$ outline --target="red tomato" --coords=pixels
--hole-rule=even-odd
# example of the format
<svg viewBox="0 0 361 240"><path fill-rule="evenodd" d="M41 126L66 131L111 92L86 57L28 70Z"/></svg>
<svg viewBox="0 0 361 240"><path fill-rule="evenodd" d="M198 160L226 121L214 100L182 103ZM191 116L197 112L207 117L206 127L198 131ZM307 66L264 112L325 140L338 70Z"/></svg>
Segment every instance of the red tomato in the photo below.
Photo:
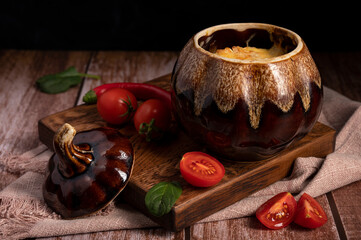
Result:
<svg viewBox="0 0 361 240"><path fill-rule="evenodd" d="M299 225L308 228L315 228L319 227L323 225L327 222L327 216L323 209L317 201L309 195L305 193L304 193L299 200L298 203L297 209L295 215L294 222Z"/></svg>
<svg viewBox="0 0 361 240"><path fill-rule="evenodd" d="M201 152L189 152L184 154L180 162L180 170L181 174L185 180L189 183L194 186L201 187L207 187L212 186L220 182L223 177L225 173L224 167L218 160L211 156L205 153Z"/></svg>
<svg viewBox="0 0 361 240"><path fill-rule="evenodd" d="M287 192L283 192L276 195L270 199L260 206L256 212L256 216L262 224L271 229L278 229L283 228L290 224L293 220L296 211L297 203L291 193Z"/></svg>
<svg viewBox="0 0 361 240"><path fill-rule="evenodd" d="M161 101L157 99L149 99L139 106L134 116L134 125L139 134L145 136L147 141L154 139L159 139L167 131L170 126L171 120L171 114L169 108Z"/></svg>
<svg viewBox="0 0 361 240"><path fill-rule="evenodd" d="M127 90L119 88L115 88L107 91L100 95L97 102L97 108L99 113L104 120L109 123L114 124L122 124L129 121L133 117L134 113L137 108L137 101L135 97L132 93Z"/></svg>

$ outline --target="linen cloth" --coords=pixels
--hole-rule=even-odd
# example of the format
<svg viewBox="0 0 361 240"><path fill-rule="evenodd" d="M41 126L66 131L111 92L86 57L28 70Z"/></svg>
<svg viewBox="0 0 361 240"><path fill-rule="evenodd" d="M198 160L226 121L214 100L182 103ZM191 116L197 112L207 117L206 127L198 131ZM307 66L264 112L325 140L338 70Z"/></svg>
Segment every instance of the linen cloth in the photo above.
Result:
<svg viewBox="0 0 361 240"><path fill-rule="evenodd" d="M4 157L0 159L0 214L0 238L13 239L32 237L44 237L112 230L153 227L159 226L143 214L117 199L105 209L88 217L72 220L64 220L47 207L42 196L42 186L46 165L52 153L45 145L41 145L21 155ZM286 191L291 192L298 199L305 192L312 196L316 197L361 179L361 103L349 99L332 90L324 87L324 102L319 121L335 129L337 133L335 151L324 158L309 157L296 159L290 176L275 183L200 221L204 222L222 220L253 215L259 206L275 194Z"/></svg>

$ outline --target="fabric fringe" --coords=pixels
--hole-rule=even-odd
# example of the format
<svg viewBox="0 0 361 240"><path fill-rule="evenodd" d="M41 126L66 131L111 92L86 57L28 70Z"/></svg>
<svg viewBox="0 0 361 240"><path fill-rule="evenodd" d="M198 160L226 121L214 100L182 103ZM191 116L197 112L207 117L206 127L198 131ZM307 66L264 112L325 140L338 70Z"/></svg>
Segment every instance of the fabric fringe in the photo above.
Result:
<svg viewBox="0 0 361 240"><path fill-rule="evenodd" d="M40 220L45 218L56 219L60 219L60 216L53 212L42 202L33 200L21 199L15 199L6 197L2 197L0 200L0 238L12 239L16 239L23 238L27 237L31 228Z"/></svg>
<svg viewBox="0 0 361 240"><path fill-rule="evenodd" d="M17 175L19 176L25 173L30 171L39 173L44 175L46 168L47 164L49 160L53 153L53 152L49 150L46 146L42 144L36 148L21 155L11 155L5 156L0 158L0 173L5 172Z"/></svg>
<svg viewBox="0 0 361 240"><path fill-rule="evenodd" d="M29 232L36 223L45 219L62 219L61 216L52 211L45 203L42 199L11 198L13 197L0 196L0 239L17 239L29 237ZM21 155L12 155L2 156L0 159L0 180L5 184L0 184L0 190L23 175L28 172L35 172L44 175L48 161L53 154L45 145L41 145L36 148ZM114 210L115 207L113 203L112 203L103 209L88 216L90 217L95 216L105 216Z"/></svg>
<svg viewBox="0 0 361 240"><path fill-rule="evenodd" d="M24 238L31 237L30 232L34 225L41 221L45 219L61 220L63 218L54 212L47 206L43 200L37 199L23 199L25 198L18 199L2 196L0 199L0 239L19 239ZM99 216L106 216L113 212L115 208L113 201L108 206L96 212L85 217L88 218Z"/></svg>
<svg viewBox="0 0 361 240"><path fill-rule="evenodd" d="M61 217L50 210L44 202L32 199L19 199L2 196L0 199L0 239L18 239L27 237L31 228L40 220L47 218L58 219ZM20 155L8 155L0 157L0 190L14 181L27 172L31 171L44 174L49 159L53 153L44 145L42 144L37 147Z"/></svg>

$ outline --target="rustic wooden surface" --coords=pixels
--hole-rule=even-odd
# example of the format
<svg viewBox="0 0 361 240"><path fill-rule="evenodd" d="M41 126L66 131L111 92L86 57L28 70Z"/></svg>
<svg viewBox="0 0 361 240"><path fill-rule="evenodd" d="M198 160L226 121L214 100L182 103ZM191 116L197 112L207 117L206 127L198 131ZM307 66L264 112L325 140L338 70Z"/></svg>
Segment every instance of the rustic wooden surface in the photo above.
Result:
<svg viewBox="0 0 361 240"><path fill-rule="evenodd" d="M294 160L298 157L325 157L334 150L335 130L317 122L311 132L299 141L292 144L277 156L266 161L246 162L224 161L223 164L226 170L222 181L212 188L201 189L188 185L181 176L177 166L182 155L187 152L194 151L203 151L205 150L181 131L160 144L148 143L137 134L131 124L127 124L119 129L125 136L129 137L135 151L136 160L134 166L132 177L121 195L127 202L147 215L162 226L173 231L179 231L218 211L263 188L285 177L289 172ZM53 136L64 123L69 123L79 132L93 129L107 125L101 118L96 109L96 104L92 105L80 105L51 115L39 120L39 139L51 149L53 144ZM178 181L182 186L182 194L173 207L170 213L160 217L155 217L147 212L143 199L151 187L162 181ZM171 76L169 74L147 82L160 86L169 86Z"/></svg>
<svg viewBox="0 0 361 240"><path fill-rule="evenodd" d="M43 51L0 50L0 122L0 157L7 154L18 154L36 147L40 142L38 138L37 127L38 120L44 117L79 104L85 92L103 82L122 81L142 82L171 72L177 56L177 52L133 52ZM115 231L59 237L50 239L197 239L274 239L278 238L295 239L361 239L361 181L359 181L316 198L326 210L329 220L323 227L313 230L305 230L293 224L283 230L271 231L264 228L255 217L251 217L207 223L196 224L179 232L175 233L159 228L128 230ZM323 78L325 85L355 100L361 101L361 53L312 53ZM60 71L73 65L81 72L102 75L102 80L85 79L82 85L77 86L62 94L50 95L39 92L34 85L36 79L43 75ZM7 184L2 182L0 188Z"/></svg>

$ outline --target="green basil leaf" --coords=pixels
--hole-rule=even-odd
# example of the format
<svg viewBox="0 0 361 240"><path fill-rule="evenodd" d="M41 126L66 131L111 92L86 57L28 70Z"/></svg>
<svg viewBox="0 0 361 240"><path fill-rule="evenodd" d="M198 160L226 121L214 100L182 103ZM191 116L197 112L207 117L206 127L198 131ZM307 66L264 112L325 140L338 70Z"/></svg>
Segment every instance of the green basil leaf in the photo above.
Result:
<svg viewBox="0 0 361 240"><path fill-rule="evenodd" d="M81 77L77 76L69 77L60 77L56 75L47 75L43 77L38 79L40 81L37 81L37 85L42 92L53 94L64 92L69 89L69 88L78 84L81 82Z"/></svg>
<svg viewBox="0 0 361 240"><path fill-rule="evenodd" d="M90 75L91 74L78 73L75 67L70 67L64 71L59 73L46 75L37 79L36 84L41 91L47 93L54 94L66 91L67 90L71 87L77 85L82 82L82 77L100 78L98 77L100 76Z"/></svg>
<svg viewBox="0 0 361 240"><path fill-rule="evenodd" d="M59 76L65 77L70 76L78 76L79 74L74 66L72 66L70 67L64 71L57 74Z"/></svg>
<svg viewBox="0 0 361 240"><path fill-rule="evenodd" d="M153 215L159 217L165 214L169 213L176 201L180 196L182 192L182 188L178 182L160 182L151 188L147 193L145 197L145 204L149 212Z"/></svg>

